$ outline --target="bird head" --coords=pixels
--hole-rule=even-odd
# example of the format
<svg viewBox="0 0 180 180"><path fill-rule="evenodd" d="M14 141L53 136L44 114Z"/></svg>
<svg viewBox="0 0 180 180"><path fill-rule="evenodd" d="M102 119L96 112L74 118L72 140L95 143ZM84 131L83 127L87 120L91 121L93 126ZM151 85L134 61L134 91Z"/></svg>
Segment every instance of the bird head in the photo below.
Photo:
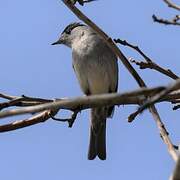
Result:
<svg viewBox="0 0 180 180"><path fill-rule="evenodd" d="M63 44L69 47L73 47L72 46L73 43L78 41L82 36L84 32L84 31L87 27L86 25L79 23L76 22L69 24L63 31L60 36L58 40L55 42L51 44L54 45Z"/></svg>

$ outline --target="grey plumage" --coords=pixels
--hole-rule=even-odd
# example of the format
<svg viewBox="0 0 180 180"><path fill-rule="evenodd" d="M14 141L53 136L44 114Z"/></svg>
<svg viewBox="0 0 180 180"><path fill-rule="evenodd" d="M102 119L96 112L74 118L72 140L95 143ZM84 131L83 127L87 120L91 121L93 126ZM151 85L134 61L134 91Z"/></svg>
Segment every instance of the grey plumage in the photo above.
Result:
<svg viewBox="0 0 180 180"><path fill-rule="evenodd" d="M62 34L59 40L52 44L64 44L69 47L72 48L73 66L75 72L82 90L86 95L96 94L109 93L116 92L118 87L118 70L117 57L112 51L98 35L89 27L85 25L78 23L72 23L66 27ZM102 107L100 108L95 108L91 109L91 115L90 140L88 156L88 159L93 159L97 156L104 161L106 158L106 121L107 117L111 117L114 107Z"/></svg>

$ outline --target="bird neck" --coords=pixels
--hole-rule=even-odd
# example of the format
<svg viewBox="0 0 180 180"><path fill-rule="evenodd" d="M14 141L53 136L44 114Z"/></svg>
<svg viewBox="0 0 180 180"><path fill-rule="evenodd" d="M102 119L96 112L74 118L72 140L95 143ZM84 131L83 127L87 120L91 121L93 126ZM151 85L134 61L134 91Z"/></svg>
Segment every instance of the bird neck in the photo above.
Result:
<svg viewBox="0 0 180 180"><path fill-rule="evenodd" d="M84 35L72 44L72 50L75 51L77 52L75 53L82 53L82 52L86 54L87 54L93 50L95 46L96 42L96 38L95 38L94 34L87 34L89 35L84 34Z"/></svg>

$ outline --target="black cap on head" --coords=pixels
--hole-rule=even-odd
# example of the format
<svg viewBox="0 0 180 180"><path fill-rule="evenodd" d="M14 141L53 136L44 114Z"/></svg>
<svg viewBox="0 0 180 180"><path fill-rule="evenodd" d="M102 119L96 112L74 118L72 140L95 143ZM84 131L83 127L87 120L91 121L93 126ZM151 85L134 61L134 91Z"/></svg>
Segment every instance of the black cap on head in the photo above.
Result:
<svg viewBox="0 0 180 180"><path fill-rule="evenodd" d="M72 30L77 27L81 26L85 26L85 25L78 22L74 22L74 23L69 24L63 31L61 34L59 39L57 39L59 40L51 44L52 45L64 44L65 41L67 37L66 35L68 35L66 34L70 35Z"/></svg>
<svg viewBox="0 0 180 180"><path fill-rule="evenodd" d="M85 26L85 25L78 22L75 22L70 24L63 30L62 35L63 33L70 34L73 29L80 26Z"/></svg>

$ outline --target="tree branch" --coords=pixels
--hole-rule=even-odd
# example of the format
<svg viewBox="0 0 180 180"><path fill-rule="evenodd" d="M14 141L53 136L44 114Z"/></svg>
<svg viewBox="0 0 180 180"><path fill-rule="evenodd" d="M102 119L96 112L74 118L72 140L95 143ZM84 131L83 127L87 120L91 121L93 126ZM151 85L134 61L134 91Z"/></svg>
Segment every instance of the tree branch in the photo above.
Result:
<svg viewBox="0 0 180 180"><path fill-rule="evenodd" d="M61 118L56 118L54 115L50 114L50 116L53 120L61 122L68 122L70 129L72 127L74 123L78 113L81 111L79 110L74 110L70 118L63 119Z"/></svg>
<svg viewBox="0 0 180 180"><path fill-rule="evenodd" d="M150 61L152 62L146 62L140 61L140 62L135 60L131 58L130 60L133 64L134 63L139 66L140 69L147 69L147 68L155 70L175 80L179 78L174 72L171 72L173 71L169 69L165 69L154 62Z"/></svg>
<svg viewBox="0 0 180 180"><path fill-rule="evenodd" d="M0 110L4 109L2 108L7 108L13 106L20 106L20 107L37 105L42 104L48 102L53 102L53 100L38 98L28 97L23 95L21 96L13 96L5 94L0 93L0 98L3 98L8 100L10 101L6 102L0 103Z"/></svg>
<svg viewBox="0 0 180 180"><path fill-rule="evenodd" d="M114 39L115 43L118 43L122 45L127 46L133 49L139 53L147 62L152 62L152 61L149 57L144 54L146 53L142 53L144 52L136 45L133 45L129 43L125 40L122 40L118 38L119 39Z"/></svg>
<svg viewBox="0 0 180 180"><path fill-rule="evenodd" d="M54 111L50 110L46 110L42 112L27 119L21 120L16 121L8 124L2 125L0 125L0 132L3 133L1 132L6 132L10 131L15 130L26 127L40 123L47 121L49 118L50 120L50 114L56 115L55 114L59 111L52 110Z"/></svg>
<svg viewBox="0 0 180 180"><path fill-rule="evenodd" d="M172 178L171 176L170 180L179 180L180 178L180 157L179 155L178 160L176 164L176 166L173 173Z"/></svg>
<svg viewBox="0 0 180 180"><path fill-rule="evenodd" d="M168 6L177 10L180 11L180 6L178 5L177 5L170 0L163 0Z"/></svg>
<svg viewBox="0 0 180 180"><path fill-rule="evenodd" d="M172 84L165 89L159 93L152 97L148 100L141 106L140 106L138 110L140 113L144 110L152 105L156 102L157 102L163 97L173 91L178 90L180 89L180 79L179 79L175 81L176 82Z"/></svg>
<svg viewBox="0 0 180 180"><path fill-rule="evenodd" d="M180 18L180 15L176 15L172 20L170 20L159 18L155 15L152 16L154 22L156 22L166 25L176 25L180 26L180 22L178 22Z"/></svg>
<svg viewBox="0 0 180 180"><path fill-rule="evenodd" d="M157 102L168 94L172 92L172 91L176 91L176 90L180 89L180 79L179 79L177 80L176 81L176 82L168 86L163 90L150 98L146 98L148 99L144 101L143 104L144 105L141 105L138 109L138 110L131 114L128 118L128 122L132 122L136 117L137 115L141 113L147 108L151 106ZM176 110L175 106L173 109Z"/></svg>
<svg viewBox="0 0 180 180"><path fill-rule="evenodd" d="M146 88L142 88L134 91L122 93L121 94L117 93L95 95L79 97L70 99L62 99L58 100L58 99L52 102L40 104L38 105L25 107L13 110L5 110L0 112L0 118L4 118L6 117L24 114L30 113L34 113L42 111L56 108L59 109L65 109L73 111L79 109L77 110L82 110L99 106L104 106L109 105L109 106L113 105L130 104L140 104L144 101L146 96L152 96L152 95L160 92L166 88L164 87L157 87L155 88L148 89Z"/></svg>
<svg viewBox="0 0 180 180"><path fill-rule="evenodd" d="M157 111L155 108L155 106L152 106L149 108L151 113L152 113L157 126L160 132L160 135L163 141L167 146L168 151L174 161L176 162L178 158L178 156L175 149L173 144L171 140L168 135L169 135L168 131L166 130L165 126L162 121L158 113L156 113Z"/></svg>
<svg viewBox="0 0 180 180"><path fill-rule="evenodd" d="M144 95L149 95L149 96L157 93L163 90L165 88L163 87L158 87L156 88L147 89L143 88L135 91L129 92L122 94L107 94L94 97L87 97L71 99L59 99L53 100L37 98L30 97L24 96L13 96L5 94L0 93L0 97L5 99L9 99L9 102L5 102L9 105L3 108L6 108L11 107L15 105L20 107L24 106L26 108L15 109L8 111L4 111L0 112L1 116L3 112L9 112L8 116L15 115L20 109L20 114L25 114L28 112L33 114L38 112L39 114L33 116L29 118L23 120L19 120L8 124L2 125L0 125L0 132L5 132L14 130L22 128L36 124L42 122L44 122L51 118L57 121L68 122L70 128L73 124L77 116L78 112L82 109L84 109L92 106L96 106L96 104L103 105L103 101L107 104L112 101L113 103L113 99L120 98L119 102L127 104L142 104L143 99ZM60 109L60 107L64 109L67 109L73 111L73 112L70 118L63 119L57 118L55 116ZM162 101L166 101L169 102L173 101L177 98L180 98L180 93L179 95L175 94L176 95L172 94L163 99ZM31 101L34 102L35 100L42 103L37 106L38 104L34 105ZM31 106L26 107L28 102ZM69 105L67 107L67 100L69 101ZM26 104L24 100L28 100ZM60 106L56 103L60 103ZM38 110L37 107L41 107ZM118 99L116 102L118 103Z"/></svg>
<svg viewBox="0 0 180 180"><path fill-rule="evenodd" d="M178 22L180 19L180 15L176 15L173 19L170 20L159 18L155 15L152 16L152 17L154 21L155 22L156 22L166 25L176 25L180 26L180 22ZM177 10L180 11L180 6L178 5L177 5L170 0L163 0L168 6Z"/></svg>
<svg viewBox="0 0 180 180"><path fill-rule="evenodd" d="M153 61L153 60L148 57L138 46L134 45L133 45L129 43L125 40L117 39L113 40L117 43L120 43L122 45L127 46L133 49L139 53L145 60L147 62L140 61L142 62L135 61L134 59L130 59L131 62L134 63L140 67L140 69L144 69L148 68L153 69L173 79L178 79L179 77L169 69L165 69L160 66L154 62Z"/></svg>
<svg viewBox="0 0 180 180"><path fill-rule="evenodd" d="M91 3L89 2L98 1L96 0L70 0L72 4L76 4L77 1L82 7L85 3Z"/></svg>

